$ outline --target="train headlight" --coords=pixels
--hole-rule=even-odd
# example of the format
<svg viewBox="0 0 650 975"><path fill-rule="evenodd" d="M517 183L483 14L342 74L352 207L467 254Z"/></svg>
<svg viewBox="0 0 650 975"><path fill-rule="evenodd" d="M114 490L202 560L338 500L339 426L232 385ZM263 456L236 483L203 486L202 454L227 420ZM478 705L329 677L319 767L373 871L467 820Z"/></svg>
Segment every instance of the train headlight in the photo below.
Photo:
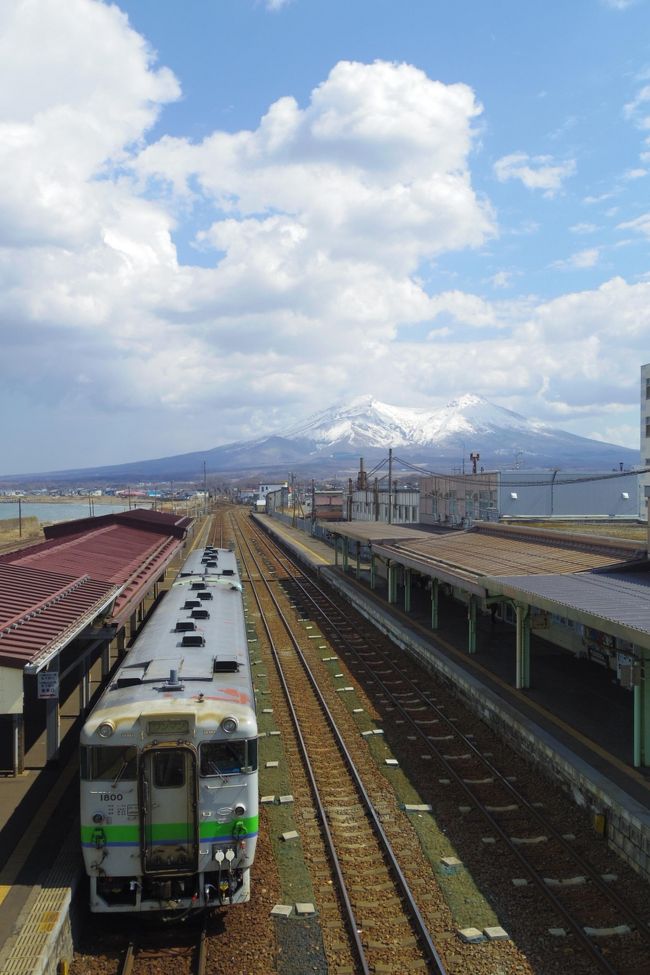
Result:
<svg viewBox="0 0 650 975"><path fill-rule="evenodd" d="M236 718L230 716L223 719L221 723L221 727L223 731L229 734L233 733L238 728L238 722Z"/></svg>
<svg viewBox="0 0 650 975"><path fill-rule="evenodd" d="M241 802L234 805L233 812L236 817L240 817L243 816L246 810L246 806Z"/></svg>
<svg viewBox="0 0 650 975"><path fill-rule="evenodd" d="M104 721L98 726L97 731L98 736L104 739L110 738L113 734L115 730L115 724L111 721Z"/></svg>
<svg viewBox="0 0 650 975"><path fill-rule="evenodd" d="M96 812L98 813L93 814L92 819L93 823L98 825L104 822L104 815L100 812Z"/></svg>

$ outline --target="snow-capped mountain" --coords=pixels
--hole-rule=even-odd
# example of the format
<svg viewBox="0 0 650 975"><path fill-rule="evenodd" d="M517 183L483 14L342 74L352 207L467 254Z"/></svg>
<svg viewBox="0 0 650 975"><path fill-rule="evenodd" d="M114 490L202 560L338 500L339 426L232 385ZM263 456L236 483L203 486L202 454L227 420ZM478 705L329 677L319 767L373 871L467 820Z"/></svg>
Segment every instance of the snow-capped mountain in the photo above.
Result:
<svg viewBox="0 0 650 975"><path fill-rule="evenodd" d="M389 448L393 448L396 472L415 464L419 469L444 473L470 468L470 453L480 453L480 465L486 469L518 467L605 470L617 469L621 463L628 470L639 463L639 451L570 434L524 417L473 394L466 394L437 410L392 406L366 395L314 415L281 433L192 453L107 467L22 476L20 481L36 483L77 480L116 483L171 480L201 480L204 468L211 474L285 479L289 469L304 477L353 476L362 456L368 470L387 456ZM2 478L6 483L20 479L16 476Z"/></svg>
<svg viewBox="0 0 650 975"><path fill-rule="evenodd" d="M521 415L497 406L474 394L466 394L436 411L413 408L392 406L368 396L358 397L348 404L332 407L287 430L284 435L287 439L305 439L314 443L319 450L336 448L340 450L346 445L355 449L370 447L435 447L463 438L479 437L504 429L523 434L546 434L550 432L545 425L528 420Z"/></svg>

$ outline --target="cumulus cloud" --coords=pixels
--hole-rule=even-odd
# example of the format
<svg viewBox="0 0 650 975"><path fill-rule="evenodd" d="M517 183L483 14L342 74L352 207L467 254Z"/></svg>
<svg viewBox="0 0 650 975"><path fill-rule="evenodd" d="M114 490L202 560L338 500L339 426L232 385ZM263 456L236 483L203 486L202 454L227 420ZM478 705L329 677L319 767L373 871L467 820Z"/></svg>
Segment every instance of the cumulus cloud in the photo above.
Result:
<svg viewBox="0 0 650 975"><path fill-rule="evenodd" d="M469 386L486 396L511 396L510 406L543 416L562 408L573 417L598 393L604 403L614 403L631 381L625 363L646 354L650 283L607 282L602 288L545 302L533 296L498 302L458 289L431 295L425 284L430 265L449 253L479 248L498 234L494 210L473 187L471 165L482 108L470 86L437 82L410 64L340 62L301 105L290 93L272 103L258 123L245 131L212 131L202 142L168 137L146 144L163 106L180 97L180 85L115 6L89 0L5 0L0 10L0 377L0 410L20 415L15 426L27 436L26 416L36 417L51 433L52 457L38 456L40 470L62 465L60 437L75 430L89 446L84 462L100 463L173 453L268 432L271 425L347 395L362 373L365 386L381 398L411 403L451 398ZM499 160L498 179L516 179L551 196L559 192L575 165L520 153ZM192 225L204 266L179 262L174 239ZM486 286L506 288L513 272L495 273ZM647 217L638 217L628 228L645 234ZM518 232L533 233L537 226L529 221Z"/></svg>
<svg viewBox="0 0 650 975"><path fill-rule="evenodd" d="M618 229L630 229L650 238L650 211L630 221L623 222L618 225Z"/></svg>
<svg viewBox="0 0 650 975"><path fill-rule="evenodd" d="M564 181L576 173L576 164L574 160L567 160L563 162L556 162L548 155L532 157L523 152L516 152L500 158L494 165L494 171L497 178L501 183L518 178L528 189L538 189L543 191L544 196L553 198L563 187Z"/></svg>
<svg viewBox="0 0 650 975"><path fill-rule="evenodd" d="M473 140L472 121L481 111L470 88L462 84L446 85L431 80L421 71L406 64L340 62L312 93L309 104L302 109L290 95L273 103L255 131L233 133L216 132L196 146L183 139L164 139L140 153L136 167L139 177L166 181L177 196L189 196L197 189L233 218L257 221L263 237L265 215L280 212L290 217L304 231L301 251L307 259L314 249L323 261L368 260L409 273L425 259L447 251L480 245L494 230L494 217L488 204L477 197L472 187L467 159ZM219 236L218 228L202 232L203 243Z"/></svg>
<svg viewBox="0 0 650 975"><path fill-rule="evenodd" d="M598 263L600 255L600 248L588 248L575 253L568 258L564 260L553 262L552 266L561 269L568 270L592 268Z"/></svg>
<svg viewBox="0 0 650 975"><path fill-rule="evenodd" d="M638 91L633 99L624 105L624 116L633 122L641 130L645 131L650 129L650 85L645 85Z"/></svg>
<svg viewBox="0 0 650 975"><path fill-rule="evenodd" d="M69 415L125 415L129 411L185 416L202 407L220 412L219 440L241 435L249 423L241 415L299 400L313 388L313 361L336 395L362 362L379 363L399 324L429 317L429 298L415 275L422 263L450 250L479 246L496 231L492 208L473 191L468 161L481 108L469 86L437 83L410 65L340 63L314 91L303 108L290 95L273 103L253 131L214 132L201 145L166 137L147 147L144 139L164 104L179 97L180 86L116 7L89 0L12 0L3 6L0 50L0 328L12 338L4 343L0 371L9 403L28 357L30 410L65 404ZM179 264L173 240L176 227L197 203L221 215L197 232L196 245L215 255L212 268ZM152 452L169 452L169 445L150 441Z"/></svg>

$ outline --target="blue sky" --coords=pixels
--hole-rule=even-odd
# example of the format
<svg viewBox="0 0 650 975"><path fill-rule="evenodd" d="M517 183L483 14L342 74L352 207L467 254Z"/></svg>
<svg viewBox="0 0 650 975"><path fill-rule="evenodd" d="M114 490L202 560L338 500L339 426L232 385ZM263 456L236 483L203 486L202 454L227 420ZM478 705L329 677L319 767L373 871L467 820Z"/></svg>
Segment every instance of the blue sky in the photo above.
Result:
<svg viewBox="0 0 650 975"><path fill-rule="evenodd" d="M111 463L194 450L283 430L311 413L363 393L395 405L437 407L467 392L572 432L634 447L639 443L639 366L650 358L650 0L455 1L329 0L119 0L5 0L0 11L0 334L1 474Z"/></svg>

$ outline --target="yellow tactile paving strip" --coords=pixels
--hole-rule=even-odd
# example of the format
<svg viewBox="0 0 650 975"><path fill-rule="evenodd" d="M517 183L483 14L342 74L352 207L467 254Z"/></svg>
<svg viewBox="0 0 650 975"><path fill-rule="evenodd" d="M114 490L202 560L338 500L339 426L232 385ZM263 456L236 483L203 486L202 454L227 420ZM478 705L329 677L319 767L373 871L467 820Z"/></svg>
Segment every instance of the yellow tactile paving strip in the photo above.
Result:
<svg viewBox="0 0 650 975"><path fill-rule="evenodd" d="M74 824L52 868L44 880L27 918L16 936L5 945L0 960L0 975L37 975L45 970L49 955L66 921L74 884L80 873L80 855L77 829Z"/></svg>

